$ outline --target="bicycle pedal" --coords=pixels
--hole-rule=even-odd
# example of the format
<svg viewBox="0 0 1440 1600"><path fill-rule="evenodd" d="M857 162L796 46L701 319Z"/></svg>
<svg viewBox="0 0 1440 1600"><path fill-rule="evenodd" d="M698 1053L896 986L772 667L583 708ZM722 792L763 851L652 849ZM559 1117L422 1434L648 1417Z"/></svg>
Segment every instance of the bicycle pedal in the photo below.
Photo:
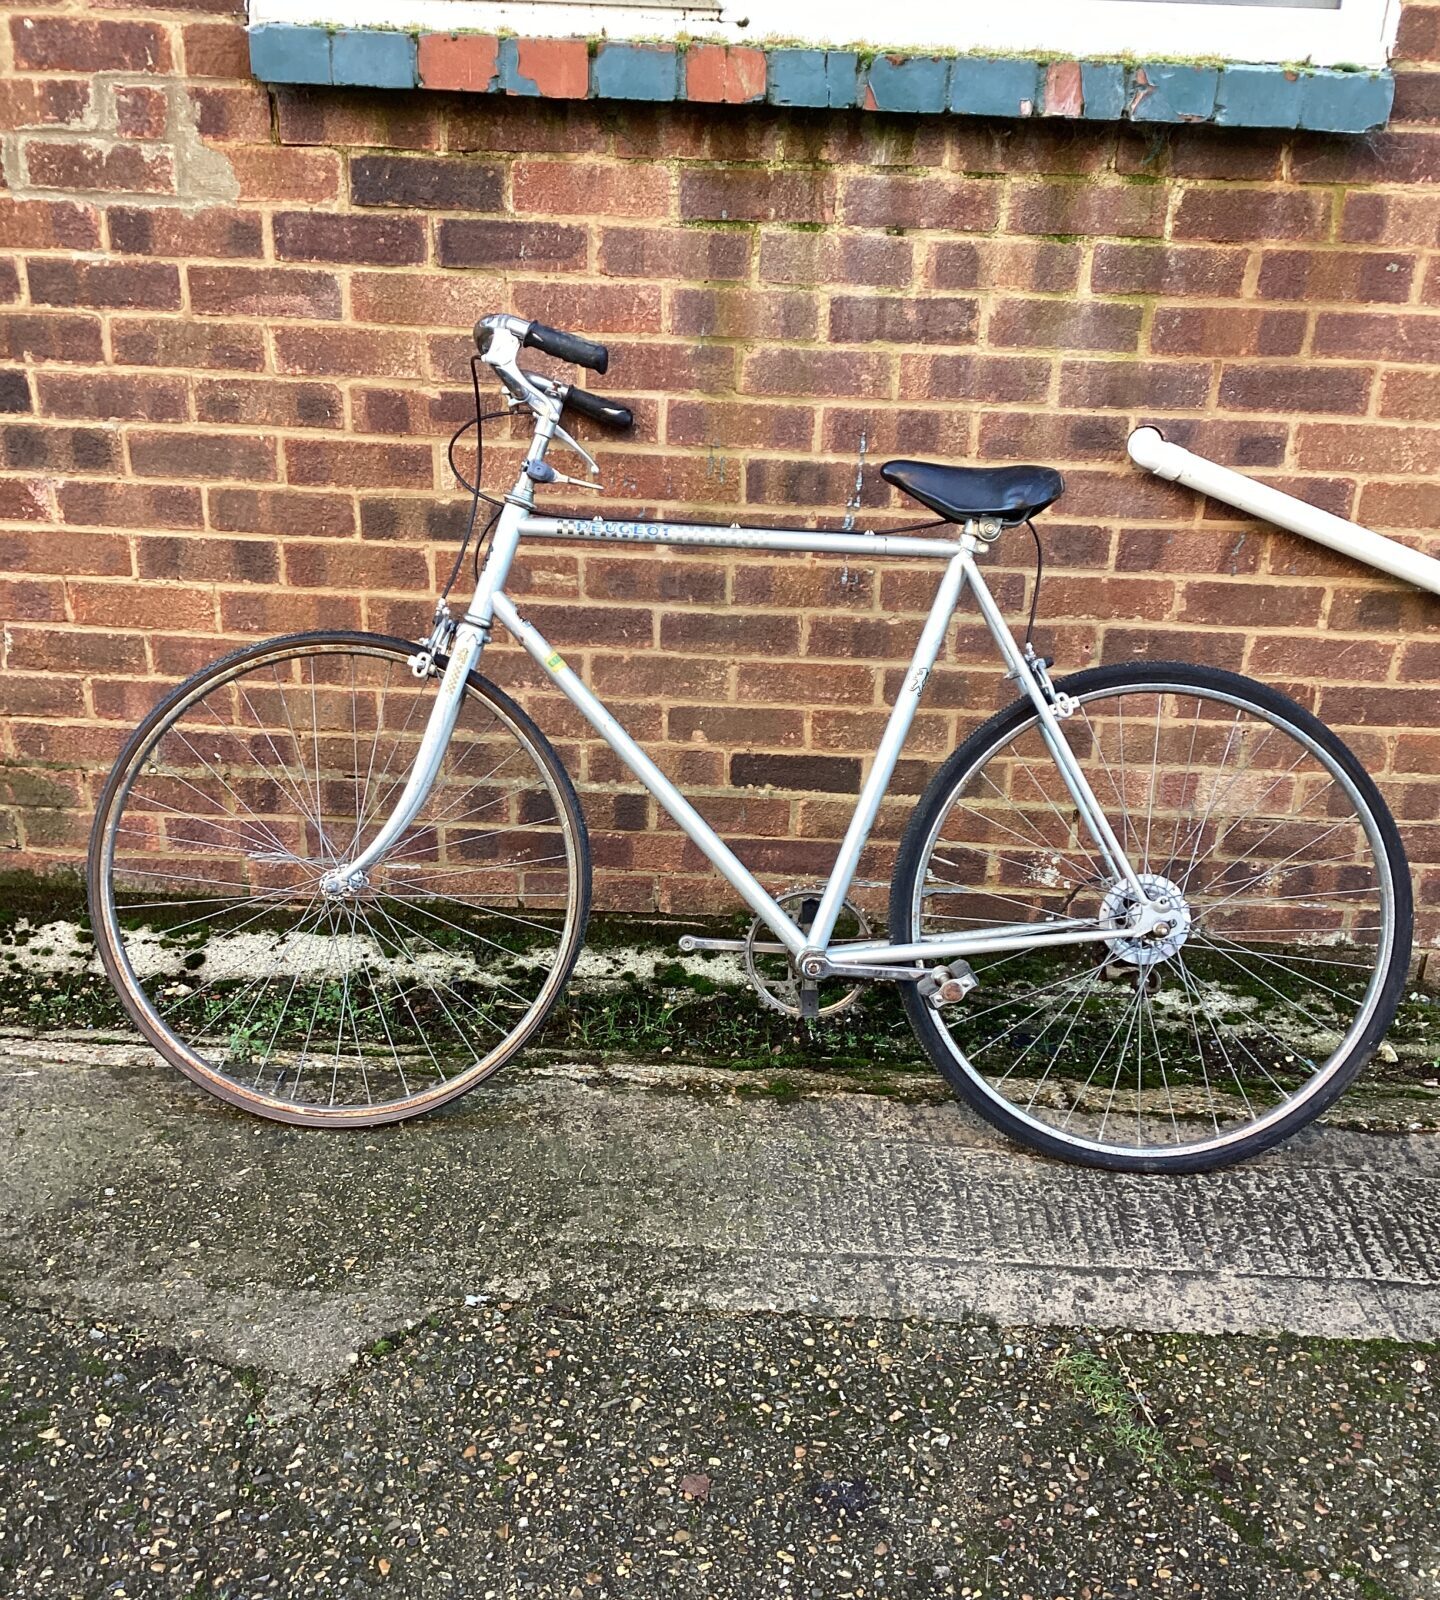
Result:
<svg viewBox="0 0 1440 1600"><path fill-rule="evenodd" d="M815 982L802 982L799 987L800 1015L802 1019L818 1019L820 1012L818 993L818 986Z"/></svg>
<svg viewBox="0 0 1440 1600"><path fill-rule="evenodd" d="M917 990L935 1010L961 1002L980 984L968 962L956 960L946 965L938 966L917 981Z"/></svg>

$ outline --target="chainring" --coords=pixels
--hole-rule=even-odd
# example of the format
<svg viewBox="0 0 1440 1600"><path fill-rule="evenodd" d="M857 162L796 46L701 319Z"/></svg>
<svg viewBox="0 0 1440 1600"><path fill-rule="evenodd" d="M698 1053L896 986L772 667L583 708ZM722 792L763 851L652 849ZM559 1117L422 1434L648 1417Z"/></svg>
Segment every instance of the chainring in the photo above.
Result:
<svg viewBox="0 0 1440 1600"><path fill-rule="evenodd" d="M787 952L775 942L773 932L757 916L752 923L744 941L743 962L747 978L765 1006L798 1019L802 1015L800 996L801 985ZM823 980L819 986L819 1018L832 1017L850 1008L861 994L863 985L846 986L841 980ZM776 902L783 910L798 902L798 909L789 913L807 932L818 909L823 890L814 886L796 886L776 896ZM868 938L873 930L864 913L848 900L843 902L837 924L837 936L846 940ZM847 917L853 920L854 928L843 927Z"/></svg>

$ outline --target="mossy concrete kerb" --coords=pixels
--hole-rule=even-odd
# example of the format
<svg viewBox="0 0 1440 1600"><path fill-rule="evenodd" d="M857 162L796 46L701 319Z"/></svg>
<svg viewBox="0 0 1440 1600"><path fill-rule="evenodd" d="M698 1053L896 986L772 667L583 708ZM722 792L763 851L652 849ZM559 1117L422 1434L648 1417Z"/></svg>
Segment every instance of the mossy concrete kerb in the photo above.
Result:
<svg viewBox="0 0 1440 1600"><path fill-rule="evenodd" d="M746 104L906 113L1284 128L1356 134L1382 127L1390 114L1395 85L1391 73L1276 65L1056 60L783 46L759 47L704 43L638 43L262 24L249 30L251 70L264 82L481 93L550 98Z"/></svg>

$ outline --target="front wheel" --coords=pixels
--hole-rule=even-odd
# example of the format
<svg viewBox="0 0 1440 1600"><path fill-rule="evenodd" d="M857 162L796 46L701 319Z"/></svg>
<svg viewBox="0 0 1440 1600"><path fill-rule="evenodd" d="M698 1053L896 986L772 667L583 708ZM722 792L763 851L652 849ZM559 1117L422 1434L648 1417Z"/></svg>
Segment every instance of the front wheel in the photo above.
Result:
<svg viewBox="0 0 1440 1600"><path fill-rule="evenodd" d="M102 792L90 842L89 899L100 960L134 1021L163 1057L221 1099L266 1117L309 1126L371 1126L425 1112L465 1092L510 1059L536 1030L558 997L580 951L589 907L589 857L584 823L571 782L542 733L504 693L472 672L452 737L423 809L362 883L340 896L325 886L328 872L359 854L391 812L413 763L435 694L434 682L417 682L407 665L413 644L363 633L283 637L242 650L204 669L155 707L124 749Z"/></svg>
<svg viewBox="0 0 1440 1600"><path fill-rule="evenodd" d="M1064 921L1117 931L1097 941L1010 949L969 957L978 985L963 1003L937 1011L909 985L905 1007L924 1048L961 1097L1008 1134L1042 1152L1113 1170L1190 1172L1209 1169L1265 1150L1317 1116L1336 1099L1375 1050L1398 1008L1410 953L1412 901L1408 868L1395 824L1374 783L1339 738L1287 696L1235 674L1180 664L1138 663L1083 671L1056 685L1077 703L1062 728L1076 759L1152 902L1163 899L1174 915L1145 939L1124 935L1134 890L1101 858L1042 739L1033 705L1022 699L979 728L941 767L915 811L900 851L891 899L890 935L898 944L962 932L1004 937Z"/></svg>

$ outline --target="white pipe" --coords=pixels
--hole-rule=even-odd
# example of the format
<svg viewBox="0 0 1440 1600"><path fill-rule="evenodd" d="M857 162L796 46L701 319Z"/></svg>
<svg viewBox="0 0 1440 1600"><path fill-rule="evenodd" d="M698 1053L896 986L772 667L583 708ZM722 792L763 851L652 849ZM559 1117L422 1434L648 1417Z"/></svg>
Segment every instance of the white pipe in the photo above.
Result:
<svg viewBox="0 0 1440 1600"><path fill-rule="evenodd" d="M1343 554L1434 593L1440 594L1440 561L1400 543L1220 465L1165 439L1158 429L1146 426L1134 430L1128 438L1128 453L1137 464L1167 480L1176 481L1313 540Z"/></svg>

